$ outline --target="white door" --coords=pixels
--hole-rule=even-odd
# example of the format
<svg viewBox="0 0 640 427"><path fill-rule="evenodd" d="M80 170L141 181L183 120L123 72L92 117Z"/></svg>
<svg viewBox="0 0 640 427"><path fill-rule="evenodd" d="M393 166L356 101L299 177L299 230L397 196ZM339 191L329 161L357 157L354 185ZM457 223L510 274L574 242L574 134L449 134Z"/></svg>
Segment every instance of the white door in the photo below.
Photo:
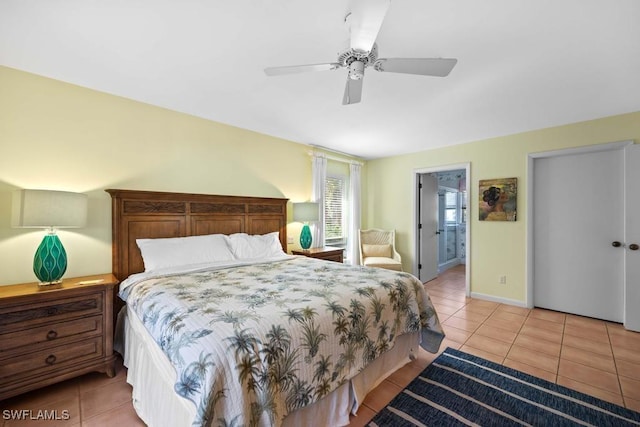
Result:
<svg viewBox="0 0 640 427"><path fill-rule="evenodd" d="M433 174L422 174L420 177L420 185L419 192L420 198L419 237L420 241L419 248L419 254L418 277L423 283L434 279L438 276L438 234L435 233L438 231L438 184L437 177Z"/></svg>
<svg viewBox="0 0 640 427"><path fill-rule="evenodd" d="M625 150L625 257L625 312L624 325L628 329L640 332L640 250L638 246L640 242L640 144L629 145Z"/></svg>
<svg viewBox="0 0 640 427"><path fill-rule="evenodd" d="M624 291L624 225L624 149L603 151L535 159L534 166L534 192L533 196L534 232L534 306L618 322L623 322ZM621 242L621 246L615 247L612 242Z"/></svg>

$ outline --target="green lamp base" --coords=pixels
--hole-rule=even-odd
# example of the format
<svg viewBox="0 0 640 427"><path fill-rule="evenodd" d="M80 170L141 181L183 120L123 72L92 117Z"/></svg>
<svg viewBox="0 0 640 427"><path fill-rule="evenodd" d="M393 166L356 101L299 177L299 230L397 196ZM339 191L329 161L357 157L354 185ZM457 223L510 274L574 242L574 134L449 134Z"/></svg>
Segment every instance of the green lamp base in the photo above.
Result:
<svg viewBox="0 0 640 427"><path fill-rule="evenodd" d="M300 238L300 244L302 248L306 250L310 248L312 243L312 237L310 229L308 225L304 224L301 231Z"/></svg>
<svg viewBox="0 0 640 427"><path fill-rule="evenodd" d="M50 233L46 235L36 251L34 258L33 270L41 285L59 284L67 268L67 257L66 252L60 240L56 234Z"/></svg>

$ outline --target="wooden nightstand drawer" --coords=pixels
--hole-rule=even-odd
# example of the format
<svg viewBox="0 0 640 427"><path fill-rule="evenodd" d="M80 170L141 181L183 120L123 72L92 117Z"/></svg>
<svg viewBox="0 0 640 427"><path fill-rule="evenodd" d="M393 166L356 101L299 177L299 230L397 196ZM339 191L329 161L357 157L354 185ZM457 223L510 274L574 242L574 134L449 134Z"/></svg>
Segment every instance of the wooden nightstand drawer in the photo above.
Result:
<svg viewBox="0 0 640 427"><path fill-rule="evenodd" d="M103 292L94 292L92 294L52 301L46 301L36 304L20 305L6 308L0 308L0 325L8 330L19 329L29 326L57 321L80 316L84 316L102 313L103 303Z"/></svg>
<svg viewBox="0 0 640 427"><path fill-rule="evenodd" d="M40 287L37 282L0 286L0 401L10 397L94 371L104 372L114 377L113 330L113 300L117 279L111 274L66 279L60 284Z"/></svg>
<svg viewBox="0 0 640 427"><path fill-rule="evenodd" d="M23 376L20 374L39 375L44 372L60 368L89 359L96 358L103 356L104 350L102 337L98 336L93 338L80 341L65 345L58 346L27 354L15 358L4 360L0 360L0 378L5 378L13 376Z"/></svg>
<svg viewBox="0 0 640 427"><path fill-rule="evenodd" d="M38 350L43 347L59 344L89 336L102 334L103 328L103 320L101 315L97 315L91 317L78 319L62 322L53 323L29 329L25 329L0 335L0 358L4 352L25 350L22 348L27 346L26 350L31 351Z"/></svg>
<svg viewBox="0 0 640 427"><path fill-rule="evenodd" d="M342 253L338 253L340 254L334 254L323 256L319 256L316 258L320 259L342 263L343 261Z"/></svg>
<svg viewBox="0 0 640 427"><path fill-rule="evenodd" d="M343 263L343 254L344 250L340 248L330 247L326 246L321 248L313 248L306 250L293 250L292 253L294 255L301 255L313 258L336 262Z"/></svg>

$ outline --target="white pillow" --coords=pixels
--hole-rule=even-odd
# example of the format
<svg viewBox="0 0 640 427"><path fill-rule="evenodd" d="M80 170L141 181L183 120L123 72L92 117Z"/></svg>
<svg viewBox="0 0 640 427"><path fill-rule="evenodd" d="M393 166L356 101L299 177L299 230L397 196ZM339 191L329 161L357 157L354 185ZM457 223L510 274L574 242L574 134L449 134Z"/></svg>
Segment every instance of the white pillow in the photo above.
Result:
<svg viewBox="0 0 640 427"><path fill-rule="evenodd" d="M140 249L144 263L145 271L153 271L162 268L174 267L195 264L223 261L229 261L235 259L230 249L228 236L220 234L207 235L172 238L140 239L136 239L136 243Z"/></svg>
<svg viewBox="0 0 640 427"><path fill-rule="evenodd" d="M284 254L279 238L279 232L273 232L262 235L249 235L245 233L238 233L230 235L229 238L231 249L237 259L244 259L267 258Z"/></svg>

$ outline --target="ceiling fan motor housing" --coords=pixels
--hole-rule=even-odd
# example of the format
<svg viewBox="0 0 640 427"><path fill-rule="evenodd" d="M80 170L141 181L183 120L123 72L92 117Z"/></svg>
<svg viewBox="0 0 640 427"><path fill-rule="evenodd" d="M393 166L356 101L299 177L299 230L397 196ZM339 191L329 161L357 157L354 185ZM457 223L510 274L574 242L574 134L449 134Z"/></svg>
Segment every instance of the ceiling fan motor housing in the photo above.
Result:
<svg viewBox="0 0 640 427"><path fill-rule="evenodd" d="M361 80L364 75L364 69L368 66L373 65L378 56L378 51L377 44L373 44L371 51L366 52L351 48L345 50L339 54L338 61L341 65L349 69L349 78L353 80Z"/></svg>

